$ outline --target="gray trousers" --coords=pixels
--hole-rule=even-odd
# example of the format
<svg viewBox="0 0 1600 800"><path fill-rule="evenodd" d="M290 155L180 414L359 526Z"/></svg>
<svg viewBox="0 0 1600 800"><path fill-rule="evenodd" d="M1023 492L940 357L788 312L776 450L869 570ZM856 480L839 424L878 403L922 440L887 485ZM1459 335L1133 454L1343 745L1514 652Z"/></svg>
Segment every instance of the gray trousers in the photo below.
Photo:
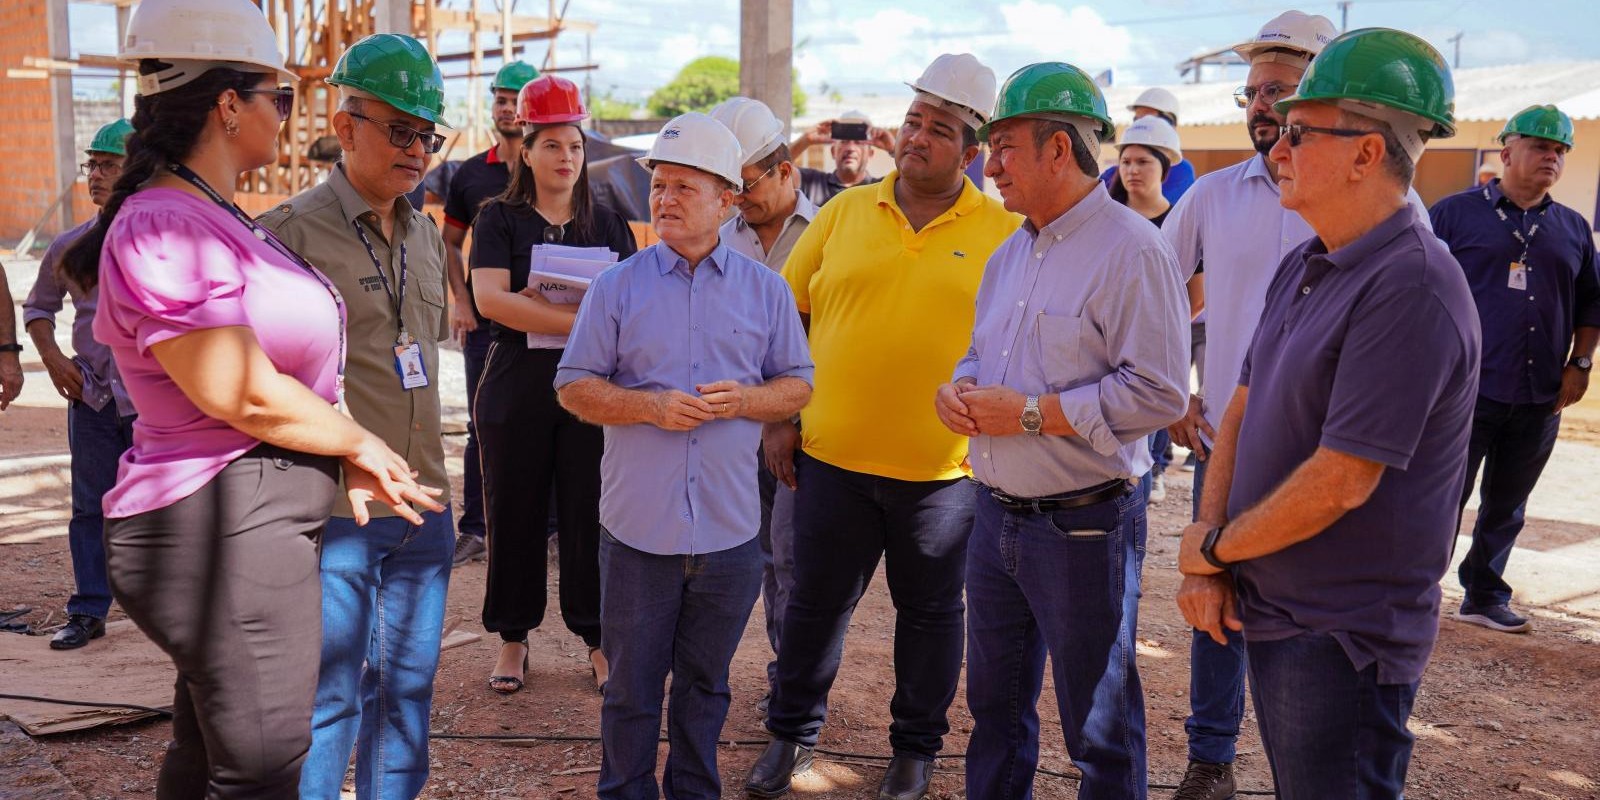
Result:
<svg viewBox="0 0 1600 800"><path fill-rule="evenodd" d="M172 505L130 517L106 520L106 548L110 582L116 600L140 629L171 657L176 668L173 733L156 785L159 800L296 798L300 771L311 742L310 723L319 662L321 627L318 537L330 514L337 486L337 459L302 454L263 444L232 462L198 491Z"/></svg>

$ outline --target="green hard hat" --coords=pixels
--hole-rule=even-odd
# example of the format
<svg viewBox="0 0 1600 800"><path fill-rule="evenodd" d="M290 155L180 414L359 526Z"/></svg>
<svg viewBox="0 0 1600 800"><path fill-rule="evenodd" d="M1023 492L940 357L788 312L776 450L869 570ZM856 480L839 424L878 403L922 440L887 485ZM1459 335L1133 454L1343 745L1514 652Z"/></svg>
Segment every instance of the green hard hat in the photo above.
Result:
<svg viewBox="0 0 1600 800"><path fill-rule="evenodd" d="M491 85L491 91L498 90L507 90L519 93L524 85L540 76L539 70L524 61L514 61L505 64L497 71Z"/></svg>
<svg viewBox="0 0 1600 800"><path fill-rule="evenodd" d="M1503 144L1509 136L1526 136L1552 140L1570 147L1574 146L1574 126L1570 117L1553 105L1533 105L1519 112L1508 120L1497 140Z"/></svg>
<svg viewBox="0 0 1600 800"><path fill-rule="evenodd" d="M409 36L385 33L369 35L352 45L340 58L327 82L331 85L351 88L370 94L401 111L441 125L447 125L443 118L444 86L442 74L437 65L421 43Z"/></svg>
<svg viewBox="0 0 1600 800"><path fill-rule="evenodd" d="M1387 28L1366 28L1347 32L1333 39L1312 62L1300 81L1297 93L1277 102L1274 107L1282 115L1297 103L1307 101L1333 103L1344 100L1372 103L1408 113L1433 123L1432 138L1446 138L1455 135L1453 80L1448 65L1436 49L1415 35Z"/></svg>
<svg viewBox="0 0 1600 800"><path fill-rule="evenodd" d="M104 153L122 156L126 156L126 140L135 130L127 118L119 119L100 128L85 151L87 153ZM1570 132L1570 121L1567 126Z"/></svg>
<svg viewBox="0 0 1600 800"><path fill-rule="evenodd" d="M1099 138L1101 142L1114 141L1115 127L1109 116L1104 96L1093 79L1077 67L1061 62L1045 62L1027 66L1012 74L1000 88L998 100L990 121L978 130L980 140L987 142L989 130L993 124L1009 118L1046 114L1067 114L1088 117L1101 123Z"/></svg>

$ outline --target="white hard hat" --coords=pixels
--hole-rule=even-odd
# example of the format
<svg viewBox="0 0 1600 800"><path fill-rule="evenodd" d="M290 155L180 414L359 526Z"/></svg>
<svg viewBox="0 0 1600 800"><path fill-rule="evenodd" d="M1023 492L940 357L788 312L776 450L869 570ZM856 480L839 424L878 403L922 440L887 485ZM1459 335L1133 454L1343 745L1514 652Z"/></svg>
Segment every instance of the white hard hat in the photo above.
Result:
<svg viewBox="0 0 1600 800"><path fill-rule="evenodd" d="M1148 116L1135 121L1123 130L1121 140L1116 146L1119 153L1128 145L1140 145L1160 150L1172 166L1183 160L1178 131L1164 119L1156 116Z"/></svg>
<svg viewBox="0 0 1600 800"><path fill-rule="evenodd" d="M656 163L672 163L697 169L725 179L737 187L742 185L741 169L743 162L739 139L725 126L710 116L699 112L688 112L672 119L663 127L646 155L635 160L647 169L653 169Z"/></svg>
<svg viewBox="0 0 1600 800"><path fill-rule="evenodd" d="M1232 50L1248 63L1254 63L1258 57L1294 64L1303 69L1339 33L1327 16L1309 15L1294 9L1283 13L1266 23L1253 39L1235 46ZM1285 53L1268 54L1268 51L1282 49L1297 51L1305 56Z"/></svg>
<svg viewBox="0 0 1600 800"><path fill-rule="evenodd" d="M1478 175L1487 174L1491 174L1497 176L1501 175L1501 169L1498 164L1490 161L1486 161L1479 166L1478 171Z"/></svg>
<svg viewBox="0 0 1600 800"><path fill-rule="evenodd" d="M871 124L871 120L865 113L858 110L853 109L845 112L837 117L835 121L848 122L863 122Z"/></svg>
<svg viewBox="0 0 1600 800"><path fill-rule="evenodd" d="M971 53L956 54L942 54L933 61L916 81L906 84L917 92L917 99L946 109L960 117L975 129L987 122L996 102L997 80L993 71L981 63Z"/></svg>
<svg viewBox="0 0 1600 800"><path fill-rule="evenodd" d="M137 77L140 95L149 95L182 86L213 68L224 67L242 71L277 73L284 82L297 82L297 76L288 70L275 33L260 9L248 0L143 0L136 7L127 25L126 36L118 56L120 61L133 63L146 58L172 63L169 68Z"/></svg>
<svg viewBox="0 0 1600 800"><path fill-rule="evenodd" d="M1179 104L1175 95L1168 90L1160 87L1152 87L1145 90L1128 106L1129 111L1139 107L1146 107L1177 117L1179 112Z"/></svg>
<svg viewBox="0 0 1600 800"><path fill-rule="evenodd" d="M709 112L710 116L734 133L745 156L744 165L752 164L766 157L786 141L783 124L763 102L746 97L734 96L720 103Z"/></svg>

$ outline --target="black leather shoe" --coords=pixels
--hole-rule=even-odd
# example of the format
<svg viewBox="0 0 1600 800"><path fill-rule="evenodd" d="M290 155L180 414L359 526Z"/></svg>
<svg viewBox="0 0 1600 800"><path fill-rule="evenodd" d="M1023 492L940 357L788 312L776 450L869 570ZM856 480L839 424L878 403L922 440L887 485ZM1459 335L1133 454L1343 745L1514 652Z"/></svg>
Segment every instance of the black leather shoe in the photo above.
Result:
<svg viewBox="0 0 1600 800"><path fill-rule="evenodd" d="M750 796L760 798L775 798L784 796L789 792L792 776L810 770L813 757L812 749L782 740L774 739L767 745L766 749L752 767L745 780L745 789Z"/></svg>
<svg viewBox="0 0 1600 800"><path fill-rule="evenodd" d="M56 633L50 642L50 649L61 650L76 649L84 646L91 640L103 637L105 633L105 620L85 615L70 615L67 624Z"/></svg>
<svg viewBox="0 0 1600 800"><path fill-rule="evenodd" d="M879 789L878 800L920 800L928 790L934 770L934 763L896 754L891 760Z"/></svg>

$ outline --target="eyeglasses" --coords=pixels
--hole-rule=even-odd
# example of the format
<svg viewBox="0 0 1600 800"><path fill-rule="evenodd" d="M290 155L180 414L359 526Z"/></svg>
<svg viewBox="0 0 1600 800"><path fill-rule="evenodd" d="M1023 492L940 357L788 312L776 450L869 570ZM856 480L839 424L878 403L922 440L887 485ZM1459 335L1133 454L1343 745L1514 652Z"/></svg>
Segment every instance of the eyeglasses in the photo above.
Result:
<svg viewBox="0 0 1600 800"><path fill-rule="evenodd" d="M558 244L562 242L564 238L564 226L560 225L547 225L544 230L542 237L545 244Z"/></svg>
<svg viewBox="0 0 1600 800"><path fill-rule="evenodd" d="M97 170L107 177L115 178L121 173L123 166L121 162L108 160L104 161L89 160L79 165L80 173L86 176L90 176Z"/></svg>
<svg viewBox="0 0 1600 800"><path fill-rule="evenodd" d="M755 179L744 183L739 188L739 194L747 194L753 191L754 187L771 174L777 169L778 164L775 164Z"/></svg>
<svg viewBox="0 0 1600 800"><path fill-rule="evenodd" d="M287 120L290 116L293 108L294 96L294 91L292 87L285 86L274 89L247 89L239 90L239 94L252 94L271 95L273 103L281 121Z"/></svg>
<svg viewBox="0 0 1600 800"><path fill-rule="evenodd" d="M1330 128L1295 124L1279 126L1280 137L1287 136L1291 147L1301 146L1304 135L1308 133L1314 133L1346 138L1358 137L1370 134L1380 134L1380 131L1343 128Z"/></svg>
<svg viewBox="0 0 1600 800"><path fill-rule="evenodd" d="M425 153L431 154L439 152L445 141L445 136L436 133L419 131L404 125L377 120L355 112L347 112L351 116L378 125L388 127L388 141L392 146L402 149L408 148L420 138Z"/></svg>
<svg viewBox="0 0 1600 800"><path fill-rule="evenodd" d="M1255 98L1259 95L1265 103L1270 104L1282 97L1298 89L1298 84L1284 84L1276 82L1269 82L1258 87L1244 86L1238 87L1233 94L1236 105L1241 108L1248 108Z"/></svg>

